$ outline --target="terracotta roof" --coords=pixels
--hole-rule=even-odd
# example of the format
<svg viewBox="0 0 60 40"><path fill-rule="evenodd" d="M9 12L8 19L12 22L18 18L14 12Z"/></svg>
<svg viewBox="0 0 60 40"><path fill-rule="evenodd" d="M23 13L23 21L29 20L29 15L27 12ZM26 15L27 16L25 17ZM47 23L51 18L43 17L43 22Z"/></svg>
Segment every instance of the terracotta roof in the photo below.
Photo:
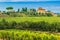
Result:
<svg viewBox="0 0 60 40"><path fill-rule="evenodd" d="M46 9L40 8L37 9L40 10L44 10Z"/></svg>

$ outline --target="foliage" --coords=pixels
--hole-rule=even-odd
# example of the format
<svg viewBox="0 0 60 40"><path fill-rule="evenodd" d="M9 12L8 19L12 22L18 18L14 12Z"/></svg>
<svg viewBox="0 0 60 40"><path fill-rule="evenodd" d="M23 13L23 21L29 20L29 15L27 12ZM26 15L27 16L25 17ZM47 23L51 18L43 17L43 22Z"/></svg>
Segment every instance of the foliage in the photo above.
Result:
<svg viewBox="0 0 60 40"><path fill-rule="evenodd" d="M43 31L56 32L60 32L60 22L54 22L50 23L43 21L38 21L40 22L36 21L38 22L29 21L19 22L13 21L9 22L4 19L3 18L1 22L0 20L0 29L25 29L32 30Z"/></svg>
<svg viewBox="0 0 60 40"><path fill-rule="evenodd" d="M25 7L24 9L23 7L21 11L23 12L27 12L27 8Z"/></svg>
<svg viewBox="0 0 60 40"><path fill-rule="evenodd" d="M20 12L20 10L19 8L17 12Z"/></svg>
<svg viewBox="0 0 60 40"><path fill-rule="evenodd" d="M32 9L28 9L27 7L22 8L21 10L19 9L16 11L16 10L13 10L13 7L7 7L6 9L8 10L3 12L3 13L8 15L9 17L17 17L17 15L19 15L18 17L22 17L22 14L25 14L25 15L23 15L23 17L25 17L25 15L28 17L41 17L41 16L48 16L49 17L49 16L55 16L51 14L51 11L47 11L48 13L38 13L38 11L36 9L33 8ZM10 13L12 16L10 16ZM53 13L54 14L54 13ZM20 14L20 15L19 14ZM56 15L57 15L57 14ZM2 17L2 16L1 17Z"/></svg>
<svg viewBox="0 0 60 40"><path fill-rule="evenodd" d="M5 9L10 10L14 9L12 8L14 7L8 7Z"/></svg>

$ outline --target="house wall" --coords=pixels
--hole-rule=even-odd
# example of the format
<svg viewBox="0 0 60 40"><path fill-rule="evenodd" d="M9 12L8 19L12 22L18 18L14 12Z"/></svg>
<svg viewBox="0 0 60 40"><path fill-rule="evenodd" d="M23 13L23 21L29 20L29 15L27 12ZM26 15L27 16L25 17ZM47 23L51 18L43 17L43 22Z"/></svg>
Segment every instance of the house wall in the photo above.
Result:
<svg viewBox="0 0 60 40"><path fill-rule="evenodd" d="M45 10L39 10L36 12L41 13L45 13Z"/></svg>

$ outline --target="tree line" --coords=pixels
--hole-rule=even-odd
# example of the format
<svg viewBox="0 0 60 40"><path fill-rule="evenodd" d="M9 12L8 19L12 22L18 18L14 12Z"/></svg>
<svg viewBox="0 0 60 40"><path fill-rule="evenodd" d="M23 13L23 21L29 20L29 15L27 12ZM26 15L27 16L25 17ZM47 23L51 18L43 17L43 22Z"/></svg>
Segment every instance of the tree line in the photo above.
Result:
<svg viewBox="0 0 60 40"><path fill-rule="evenodd" d="M8 11L3 11L2 16L4 14L9 16L12 17L21 17L25 16L23 17L27 16L31 17L34 16L38 16L36 17L43 16L53 16L50 12L52 11L48 11L48 13L43 14L45 13L39 13L35 10L37 9L31 8L33 9L28 9L27 7L21 8L23 9L18 9L16 12L13 7L7 7L6 10Z"/></svg>

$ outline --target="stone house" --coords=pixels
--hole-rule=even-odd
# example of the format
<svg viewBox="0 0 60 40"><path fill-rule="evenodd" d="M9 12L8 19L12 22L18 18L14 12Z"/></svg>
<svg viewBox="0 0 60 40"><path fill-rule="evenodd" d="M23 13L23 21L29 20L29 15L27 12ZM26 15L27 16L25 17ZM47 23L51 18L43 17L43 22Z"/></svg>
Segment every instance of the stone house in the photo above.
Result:
<svg viewBox="0 0 60 40"><path fill-rule="evenodd" d="M42 14L43 12L44 15L48 13L49 13L53 16L57 16L58 15L53 12L49 12L44 9L40 7L40 8L37 9L38 14Z"/></svg>
<svg viewBox="0 0 60 40"><path fill-rule="evenodd" d="M45 13L46 11L46 10L42 8L38 8L37 11L39 13Z"/></svg>

